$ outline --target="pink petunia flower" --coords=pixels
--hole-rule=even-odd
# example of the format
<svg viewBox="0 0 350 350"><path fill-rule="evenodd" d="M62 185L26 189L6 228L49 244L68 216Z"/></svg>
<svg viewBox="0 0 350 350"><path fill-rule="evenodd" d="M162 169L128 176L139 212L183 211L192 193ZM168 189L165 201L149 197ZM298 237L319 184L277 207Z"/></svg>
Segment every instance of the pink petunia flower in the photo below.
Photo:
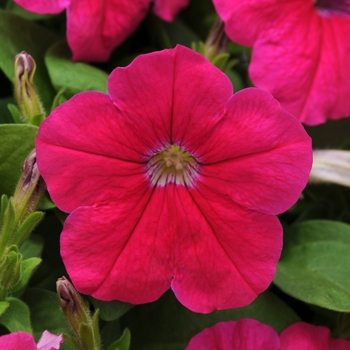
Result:
<svg viewBox="0 0 350 350"><path fill-rule="evenodd" d="M172 49L139 56L128 67L114 69L108 80L109 95L91 91L78 94L54 110L41 126L36 143L38 167L57 206L62 210L71 213L65 223L61 238L61 255L71 279L79 291L103 300L116 299L136 304L154 301L171 287L181 303L193 311L204 312L247 305L271 283L281 251L283 230L275 215L284 211L296 202L307 181L312 161L311 141L299 121L281 109L279 103L268 93L253 87L233 94L229 79L202 56L182 46Z"/></svg>
<svg viewBox="0 0 350 350"><path fill-rule="evenodd" d="M85 0L14 0L15 3L30 11L41 14L53 14L58 13L66 9L67 13L67 37L68 43L73 53L73 60L94 61L107 61L113 49L122 43L139 25L146 15L151 3L153 3L153 11L161 18L166 21L172 21L180 10L188 5L189 0L98 0L95 1Z"/></svg>
<svg viewBox="0 0 350 350"><path fill-rule="evenodd" d="M312 325L302 322L298 322L290 326L281 333L280 338L274 329L253 319L241 319L237 321L220 322L209 328L205 329L193 337L185 350L285 350L350 350L350 341L343 339L330 339L330 329L325 327Z"/></svg>
<svg viewBox="0 0 350 350"><path fill-rule="evenodd" d="M42 335L37 344L36 344L32 335L23 331L19 331L6 335L0 336L0 349L13 350L58 350L60 347L60 343L63 343L63 334L57 336L45 330Z"/></svg>
<svg viewBox="0 0 350 350"><path fill-rule="evenodd" d="M231 40L253 48L249 74L255 85L271 92L275 98L281 102L282 107L299 118L303 122L310 125L320 124L329 119L339 119L350 115L350 39L348 34L350 30L350 0L213 0L214 4L219 15L226 24L226 32Z"/></svg>

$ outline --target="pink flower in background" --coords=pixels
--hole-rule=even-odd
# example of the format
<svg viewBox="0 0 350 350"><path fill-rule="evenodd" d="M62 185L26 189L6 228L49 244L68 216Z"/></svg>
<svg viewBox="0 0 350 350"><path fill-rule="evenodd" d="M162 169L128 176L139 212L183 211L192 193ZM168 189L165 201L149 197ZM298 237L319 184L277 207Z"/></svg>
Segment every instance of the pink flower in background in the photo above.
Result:
<svg viewBox="0 0 350 350"><path fill-rule="evenodd" d="M277 332L271 327L261 323L253 319L241 319L237 321L220 322L209 328L206 328L192 338L185 350L280 350L280 341Z"/></svg>
<svg viewBox="0 0 350 350"><path fill-rule="evenodd" d="M53 14L58 13L66 9L67 13L67 37L68 43L73 53L73 60L94 61L107 61L113 49L122 43L139 25L146 15L152 2L153 4L153 11L161 18L166 21L172 21L180 10L188 5L189 0L100 0L93 1L84 0L13 0L19 5L23 7L27 10L41 14Z"/></svg>
<svg viewBox="0 0 350 350"><path fill-rule="evenodd" d="M42 335L37 344L35 343L34 338L31 334L21 331L17 332L1 336L0 337L0 349L13 350L58 350L60 347L60 343L63 343L63 335L56 336L45 330Z"/></svg>
<svg viewBox="0 0 350 350"><path fill-rule="evenodd" d="M270 91L281 103L282 107L299 118L303 122L310 125L320 124L329 119L339 119L350 115L350 37L350 0L342 0L213 0L214 4L219 15L226 24L226 32L230 39L236 42L253 48L249 74L254 84L259 87Z"/></svg>
<svg viewBox="0 0 350 350"><path fill-rule="evenodd" d="M57 206L62 210L71 213L65 223L61 239L61 254L70 277L79 291L103 300L116 299L136 304L154 301L171 287L181 303L193 311L204 312L247 305L268 287L274 276L282 245L282 228L275 215L288 209L298 198L307 181L312 159L310 139L297 119L281 109L279 104L269 93L254 88L243 90L233 95L232 86L228 78L201 55L185 47L178 46L174 49L138 56L127 68L117 68L111 73L108 83L109 95L97 92L86 92L75 95L72 99L56 108L41 126L36 143L38 167Z"/></svg>
<svg viewBox="0 0 350 350"><path fill-rule="evenodd" d="M343 339L330 339L330 329L324 327L311 325L303 322L298 322L290 326L281 333L280 338L274 329L253 319L242 319L237 321L220 322L209 328L205 329L192 338L185 350L268 350L350 350L350 341Z"/></svg>

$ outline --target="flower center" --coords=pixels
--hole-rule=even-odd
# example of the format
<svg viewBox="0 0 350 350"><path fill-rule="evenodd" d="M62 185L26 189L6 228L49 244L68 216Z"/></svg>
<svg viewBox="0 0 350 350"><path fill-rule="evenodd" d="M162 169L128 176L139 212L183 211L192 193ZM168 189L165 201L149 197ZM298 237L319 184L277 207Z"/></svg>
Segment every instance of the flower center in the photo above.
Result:
<svg viewBox="0 0 350 350"><path fill-rule="evenodd" d="M350 0L312 0L316 9L317 9L320 15L327 17L333 14L347 16L345 15L350 15Z"/></svg>
<svg viewBox="0 0 350 350"><path fill-rule="evenodd" d="M192 186L198 174L198 163L193 156L178 145L169 145L167 148L151 157L147 164L147 173L153 185L164 186L168 183L174 183L178 185Z"/></svg>

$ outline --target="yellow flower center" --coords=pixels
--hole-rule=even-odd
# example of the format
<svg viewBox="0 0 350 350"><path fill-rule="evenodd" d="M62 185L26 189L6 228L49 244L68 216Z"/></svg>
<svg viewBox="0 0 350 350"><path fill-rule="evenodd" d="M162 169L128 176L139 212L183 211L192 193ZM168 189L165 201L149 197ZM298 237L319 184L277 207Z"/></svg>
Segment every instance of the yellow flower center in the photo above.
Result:
<svg viewBox="0 0 350 350"><path fill-rule="evenodd" d="M164 186L168 183L174 183L178 185L184 185L189 186L193 185L195 179L198 173L198 164L196 160L193 156L178 145L169 145L167 148L151 157L147 164L148 168L147 171L153 185Z"/></svg>

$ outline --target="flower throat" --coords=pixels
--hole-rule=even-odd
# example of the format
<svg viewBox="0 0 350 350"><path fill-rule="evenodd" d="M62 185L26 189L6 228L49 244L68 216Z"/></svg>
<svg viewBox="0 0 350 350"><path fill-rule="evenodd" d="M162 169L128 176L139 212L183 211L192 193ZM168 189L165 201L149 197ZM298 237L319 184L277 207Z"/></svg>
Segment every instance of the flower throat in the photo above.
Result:
<svg viewBox="0 0 350 350"><path fill-rule="evenodd" d="M147 172L153 185L164 186L169 183L173 183L177 185L182 185L189 186L193 185L198 173L198 164L196 160L193 156L178 145L170 145L162 151L156 154L150 158L147 164Z"/></svg>
<svg viewBox="0 0 350 350"><path fill-rule="evenodd" d="M338 15L345 16L350 15L350 0L313 0L314 5L315 7L321 15L328 17L331 15Z"/></svg>

